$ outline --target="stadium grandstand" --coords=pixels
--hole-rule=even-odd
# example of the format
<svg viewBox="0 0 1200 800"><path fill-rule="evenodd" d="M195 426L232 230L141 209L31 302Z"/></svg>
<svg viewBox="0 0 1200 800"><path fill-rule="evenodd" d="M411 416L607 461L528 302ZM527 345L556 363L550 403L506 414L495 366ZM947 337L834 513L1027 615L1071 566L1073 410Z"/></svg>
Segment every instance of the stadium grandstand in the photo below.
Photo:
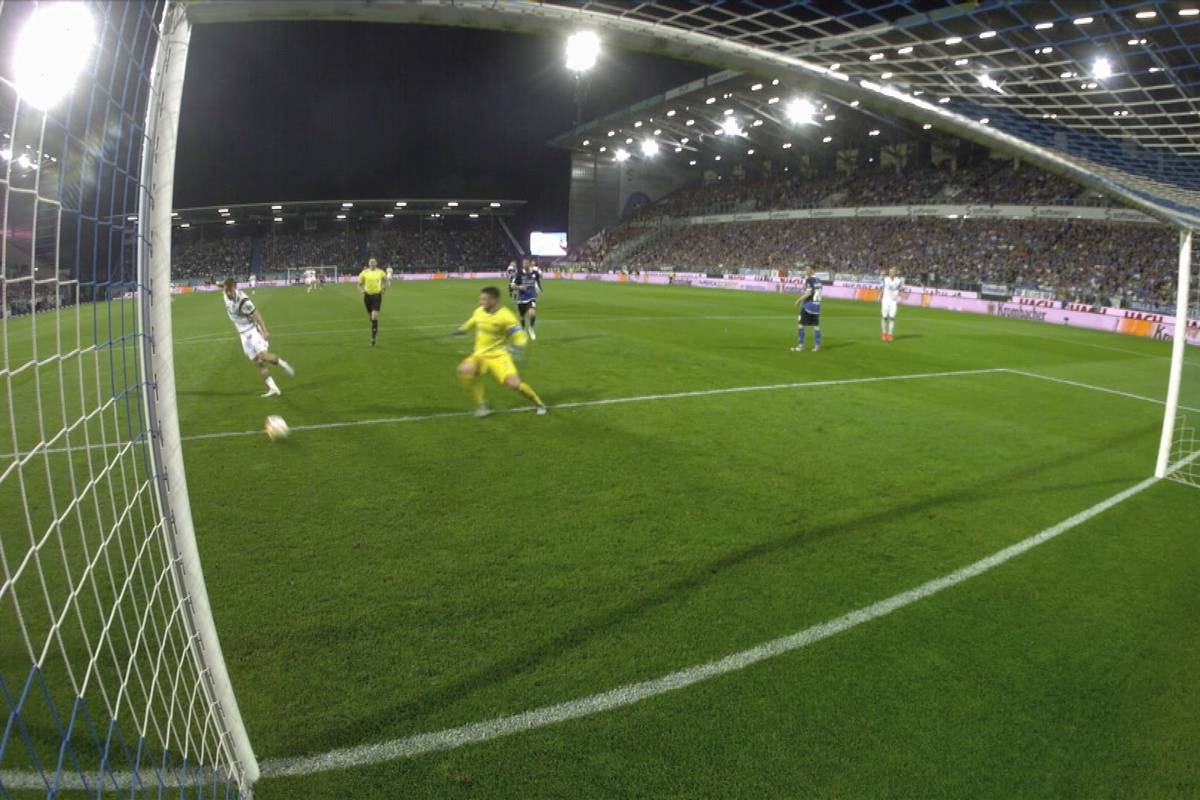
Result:
<svg viewBox="0 0 1200 800"><path fill-rule="evenodd" d="M984 285L993 297L1027 291L1068 301L1167 313L1173 310L1177 248L1175 233L1153 217L1115 203L1110 197L1029 163L920 124L869 111L856 101L785 101L778 84L727 70L644 100L558 136L550 144L572 151L571 230L574 262L585 269L698 271L715 275L792 272L809 263L834 276L876 275L892 266L932 287L979 291Z"/></svg>
<svg viewBox="0 0 1200 800"><path fill-rule="evenodd" d="M287 271L320 266L338 267L339 271L356 270L372 257L397 272L426 271L462 272L500 269L523 250L507 222L525 203L507 199L411 199L361 200L281 202L178 209L173 214L172 270L177 281L209 280L226 275L276 277Z"/></svg>

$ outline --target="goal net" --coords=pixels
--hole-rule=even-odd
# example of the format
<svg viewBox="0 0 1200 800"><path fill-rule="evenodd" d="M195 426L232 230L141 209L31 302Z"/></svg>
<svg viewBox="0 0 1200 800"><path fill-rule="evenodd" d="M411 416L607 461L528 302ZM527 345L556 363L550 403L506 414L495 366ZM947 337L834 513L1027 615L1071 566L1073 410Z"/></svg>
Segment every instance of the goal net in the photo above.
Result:
<svg viewBox="0 0 1200 800"><path fill-rule="evenodd" d="M321 266L297 267L289 267L286 271L286 280L288 285L306 283L310 275L318 283L336 283L339 276L339 268L335 266L323 265Z"/></svg>
<svg viewBox="0 0 1200 800"><path fill-rule="evenodd" d="M192 530L175 410L169 299L169 237L154 236L149 219L169 220L172 195L169 172L148 181L160 141L174 141L174 119L154 119L165 83L182 80L181 57L169 64L159 38L165 5L115 0L109 3L0 3L0 211L0 618L0 796L221 796L247 796L257 770L229 684L209 609Z"/></svg>

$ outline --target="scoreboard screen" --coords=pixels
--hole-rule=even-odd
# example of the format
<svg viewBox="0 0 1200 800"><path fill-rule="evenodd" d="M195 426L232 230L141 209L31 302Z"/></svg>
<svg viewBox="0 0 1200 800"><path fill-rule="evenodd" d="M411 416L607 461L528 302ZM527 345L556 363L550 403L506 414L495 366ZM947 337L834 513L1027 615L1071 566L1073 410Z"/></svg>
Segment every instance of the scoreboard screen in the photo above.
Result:
<svg viewBox="0 0 1200 800"><path fill-rule="evenodd" d="M543 232L535 231L530 234L530 253L534 256L565 256L567 252L567 232Z"/></svg>

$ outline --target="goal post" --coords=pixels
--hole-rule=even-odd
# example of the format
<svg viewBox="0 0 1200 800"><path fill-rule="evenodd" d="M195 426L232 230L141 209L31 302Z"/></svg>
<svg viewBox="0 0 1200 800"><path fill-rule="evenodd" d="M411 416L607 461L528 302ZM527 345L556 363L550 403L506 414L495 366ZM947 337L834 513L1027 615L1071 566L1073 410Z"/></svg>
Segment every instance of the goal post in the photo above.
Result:
<svg viewBox="0 0 1200 800"><path fill-rule="evenodd" d="M302 267L288 267L286 271L286 285L300 284L304 283L306 273L311 269L319 282L322 277L326 283L337 283L340 273L339 267L335 265L314 265Z"/></svg>
<svg viewBox="0 0 1200 800"><path fill-rule="evenodd" d="M1164 415L1155 473L1158 478L1168 478L1200 488L1200 437L1196 431L1200 426L1200 376L1193 375L1200 370L1200 359L1195 352L1200 345L1200 292L1197 288L1196 270L1192 267L1194 232L1191 228L1180 231L1175 318L1172 333L1172 348ZM1196 347L1189 346L1189 339L1195 340Z"/></svg>
<svg viewBox="0 0 1200 800"><path fill-rule="evenodd" d="M184 463L175 388L173 327L171 309L171 234L176 148L181 102L191 30L184 5L172 4L166 8L160 30L160 38L153 71L142 161L142 183L140 194L139 300L143 316L143 370L148 388L144 397L150 433L149 446L168 547L171 551L177 592L182 599L181 618L190 635L188 639L200 672L201 688L211 712L223 758L247 792L258 777L258 767L229 677L212 613L195 535Z"/></svg>

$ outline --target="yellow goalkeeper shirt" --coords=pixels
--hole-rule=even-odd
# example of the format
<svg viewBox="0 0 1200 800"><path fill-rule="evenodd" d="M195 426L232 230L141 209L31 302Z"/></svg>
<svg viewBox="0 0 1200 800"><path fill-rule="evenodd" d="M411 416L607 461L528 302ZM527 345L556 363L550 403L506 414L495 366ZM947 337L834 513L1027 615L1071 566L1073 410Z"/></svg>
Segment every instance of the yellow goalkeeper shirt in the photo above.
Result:
<svg viewBox="0 0 1200 800"><path fill-rule="evenodd" d="M506 307L499 307L491 314L479 306L459 330L465 331L475 328L475 344L472 356L492 356L504 353L504 347L510 336L516 345L523 346L526 342L526 335L522 329L518 320L511 310Z"/></svg>
<svg viewBox="0 0 1200 800"><path fill-rule="evenodd" d="M358 282L360 286L366 294L376 295L382 293L386 274L384 270L377 268L373 269L368 267L361 271L358 277Z"/></svg>

